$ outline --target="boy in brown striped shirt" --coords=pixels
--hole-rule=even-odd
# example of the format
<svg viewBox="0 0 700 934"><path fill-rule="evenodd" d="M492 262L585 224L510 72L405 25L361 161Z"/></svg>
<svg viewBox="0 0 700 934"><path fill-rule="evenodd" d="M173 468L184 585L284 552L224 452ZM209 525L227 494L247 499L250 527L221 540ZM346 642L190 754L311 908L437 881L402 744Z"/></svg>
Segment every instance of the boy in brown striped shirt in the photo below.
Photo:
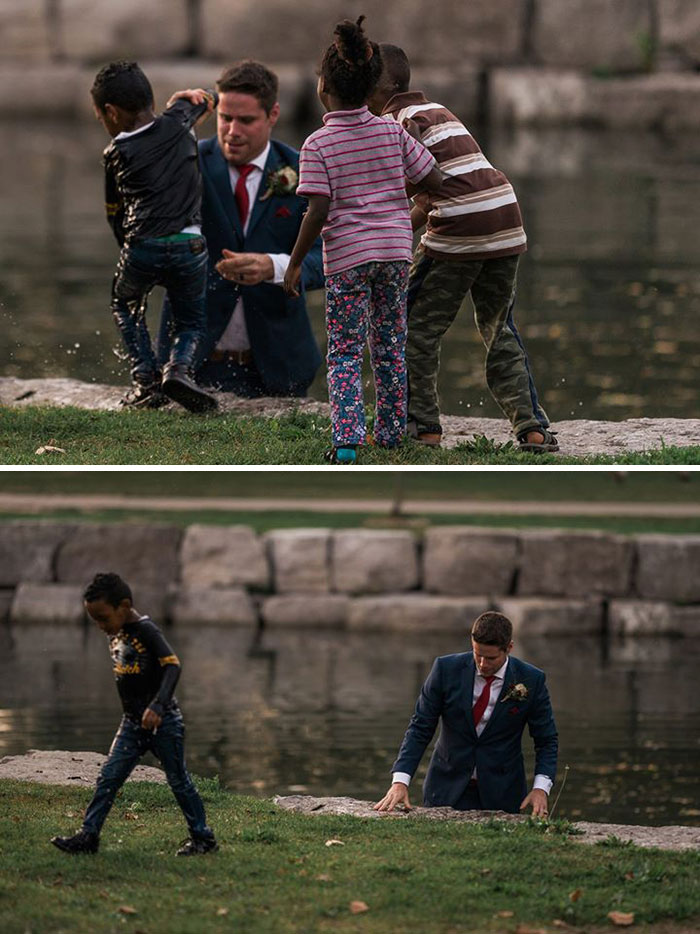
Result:
<svg viewBox="0 0 700 934"><path fill-rule="evenodd" d="M438 193L416 193L411 217L414 231L428 224L414 257L409 280L407 361L409 381L408 432L425 444L439 445L442 436L437 385L441 339L454 320L465 296L471 292L476 323L486 348L486 380L490 391L511 423L522 450L553 452L559 447L538 399L526 352L512 316L519 255L526 250L526 238L515 193L507 178L490 164L465 126L444 106L427 100L421 91L410 91L410 66L406 54L396 46L381 43L383 71L369 106L373 112L402 123L412 121L417 137L433 154L441 170L450 176Z"/></svg>

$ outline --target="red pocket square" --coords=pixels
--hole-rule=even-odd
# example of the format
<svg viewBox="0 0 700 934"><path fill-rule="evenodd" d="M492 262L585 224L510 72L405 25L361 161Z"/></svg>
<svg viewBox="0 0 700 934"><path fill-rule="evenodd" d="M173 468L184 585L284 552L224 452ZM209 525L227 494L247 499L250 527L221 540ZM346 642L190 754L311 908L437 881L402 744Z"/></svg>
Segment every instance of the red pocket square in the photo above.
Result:
<svg viewBox="0 0 700 934"><path fill-rule="evenodd" d="M284 205L276 210L275 215L277 217L290 217L292 212Z"/></svg>
<svg viewBox="0 0 700 934"><path fill-rule="evenodd" d="M509 708L509 713L512 714L516 714L520 712L520 708L516 706L512 706L514 707Z"/></svg>

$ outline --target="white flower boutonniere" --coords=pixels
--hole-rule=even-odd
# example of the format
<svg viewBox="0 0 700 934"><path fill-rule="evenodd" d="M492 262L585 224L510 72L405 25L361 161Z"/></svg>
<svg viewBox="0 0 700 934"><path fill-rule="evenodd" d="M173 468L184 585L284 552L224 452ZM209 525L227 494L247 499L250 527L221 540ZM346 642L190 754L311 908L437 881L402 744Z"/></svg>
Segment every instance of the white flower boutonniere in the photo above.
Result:
<svg viewBox="0 0 700 934"><path fill-rule="evenodd" d="M520 683L510 685L505 695L501 698L501 702L514 701L518 702L526 699L529 695L528 689L525 684Z"/></svg>
<svg viewBox="0 0 700 934"><path fill-rule="evenodd" d="M261 201L266 200L273 195L280 196L291 195L295 194L298 185L299 177L297 171L290 166L284 166L268 174L267 182L268 186L265 192L260 198Z"/></svg>

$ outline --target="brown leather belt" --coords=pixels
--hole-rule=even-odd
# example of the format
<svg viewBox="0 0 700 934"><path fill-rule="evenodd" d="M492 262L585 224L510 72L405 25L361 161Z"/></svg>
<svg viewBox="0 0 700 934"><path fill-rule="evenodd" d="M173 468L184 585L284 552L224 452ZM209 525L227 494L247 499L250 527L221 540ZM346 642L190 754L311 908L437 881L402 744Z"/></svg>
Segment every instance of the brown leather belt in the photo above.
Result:
<svg viewBox="0 0 700 934"><path fill-rule="evenodd" d="M214 349L209 356L209 361L217 363L224 362L234 363L240 365L247 365L253 363L253 356L251 350L244 350L240 351L232 350L224 350Z"/></svg>

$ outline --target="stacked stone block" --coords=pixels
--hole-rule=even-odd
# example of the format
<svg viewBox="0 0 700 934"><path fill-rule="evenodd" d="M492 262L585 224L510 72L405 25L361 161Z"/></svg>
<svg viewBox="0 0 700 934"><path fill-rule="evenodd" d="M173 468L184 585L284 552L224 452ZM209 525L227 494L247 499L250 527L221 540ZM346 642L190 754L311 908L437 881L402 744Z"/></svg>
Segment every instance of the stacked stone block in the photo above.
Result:
<svg viewBox="0 0 700 934"><path fill-rule="evenodd" d="M517 637L693 635L700 631L700 536L641 535L631 538L599 532L493 530L462 526L433 526L421 537L408 530L333 530L317 528L275 530L260 536L247 526L192 525L185 530L170 525L90 524L17 521L0 523L0 618L14 624L36 623L77 625L83 623L81 590L97 571L117 571L132 585L136 607L160 621L182 627L218 625L240 627L256 634L264 630L343 630L364 633L392 631L418 635L444 631L466 636L476 616L488 609L498 609L512 619Z"/></svg>

